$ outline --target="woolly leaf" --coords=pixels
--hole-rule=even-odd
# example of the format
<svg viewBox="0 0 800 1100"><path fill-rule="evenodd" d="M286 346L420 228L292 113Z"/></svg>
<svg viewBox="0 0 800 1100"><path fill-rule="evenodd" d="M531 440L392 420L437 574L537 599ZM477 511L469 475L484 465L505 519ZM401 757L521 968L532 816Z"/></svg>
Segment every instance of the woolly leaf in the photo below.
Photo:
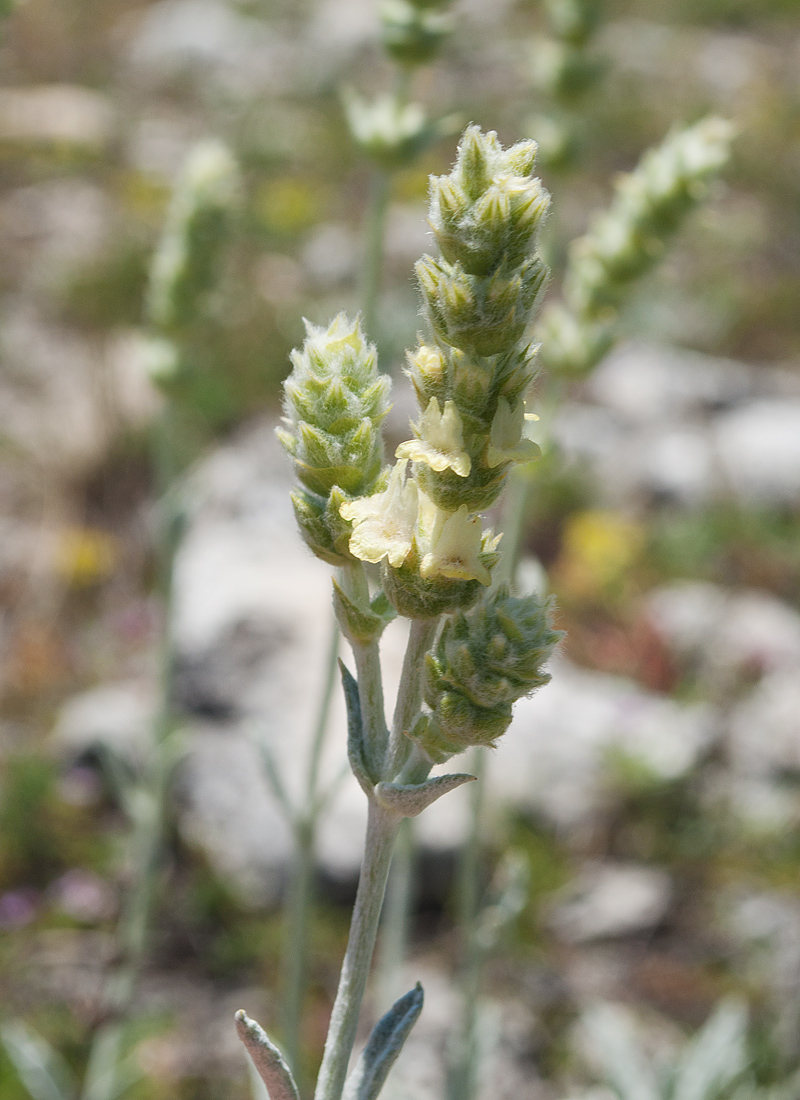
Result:
<svg viewBox="0 0 800 1100"><path fill-rule="evenodd" d="M413 989L396 1001L392 1007L376 1024L364 1049L346 1083L342 1100L375 1100L400 1052L423 1007L424 994L421 986L418 982Z"/></svg>

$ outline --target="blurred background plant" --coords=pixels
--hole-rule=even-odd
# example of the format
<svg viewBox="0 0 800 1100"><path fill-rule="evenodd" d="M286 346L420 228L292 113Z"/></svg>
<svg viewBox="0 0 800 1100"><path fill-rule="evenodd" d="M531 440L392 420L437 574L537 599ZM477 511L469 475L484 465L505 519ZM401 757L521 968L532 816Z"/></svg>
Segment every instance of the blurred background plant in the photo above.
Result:
<svg viewBox="0 0 800 1100"><path fill-rule="evenodd" d="M114 952L114 928L130 867L119 859L129 827L96 745L114 743L134 752L152 711L161 615L157 608L150 436L161 406L148 379L143 307L149 260L186 152L207 133L224 137L242 166L242 226L194 339L196 367L181 385L180 466L208 455L192 474L177 582L175 706L190 750L179 771L164 848L165 886L135 1007L130 1062L145 1073L132 1096L245 1096L242 1059L224 1040L231 1010L243 1002L267 1024L280 980L281 899L290 845L278 811L257 815L261 766L242 734L265 714L271 744L299 783L278 728L311 730L314 703L291 685L281 654L303 652L322 669L326 642L318 612L307 611L299 636L288 627L278 588L263 591L264 528L291 524L270 503L282 469L267 443L289 348L302 339L301 316L317 322L359 305L360 240L371 171L349 140L338 91L345 84L379 98L398 70L383 54L381 17L374 4L183 0L131 4L29 0L12 12L0 41L0 319L3 711L0 746L0 923L4 1017L25 1018L81 1076ZM560 414L539 424L552 435L521 537L521 584L536 585L547 567L569 638L552 683L509 735L508 768L490 759L481 881L510 844L524 852L532 870L524 906L484 969L489 997L483 1010L498 1039L477 1086L498 1095L556 1097L597 1078L574 1053L570 1024L587 999L625 1000L662 1035L698 1029L720 997L736 991L751 1001L753 1066L759 1088L772 1088L798 1064L798 898L798 460L798 24L793 0L613 1L580 46L600 76L573 111L579 137L571 170L541 167L557 206L549 244L558 287L570 240L592 234L590 212L614 206L609 183L673 128L719 113L738 128L732 164L662 263L627 292L615 323L628 342L585 378L564 382ZM545 37L570 46L555 9L531 1L454 7L457 32L442 41L436 63L416 69L414 99L498 129L504 142L529 133L531 113L563 118L532 73L527 43ZM454 953L452 885L468 812L465 805L422 829L410 948L415 967L428 969L428 1003L397 1080L443 1094L439 1054L456 1011L444 978ZM309 1076L318 1060L344 935L360 822L344 787L320 830L303 1055ZM391 167L381 291L380 361L396 371L418 324L410 264L425 247L427 173L446 170L452 154L447 142L421 148L413 164ZM294 543L274 567L318 609L324 596ZM24 1088L3 1054L0 1091L16 1100ZM395 120L403 133L420 124L415 112ZM232 841L231 819L255 842Z"/></svg>

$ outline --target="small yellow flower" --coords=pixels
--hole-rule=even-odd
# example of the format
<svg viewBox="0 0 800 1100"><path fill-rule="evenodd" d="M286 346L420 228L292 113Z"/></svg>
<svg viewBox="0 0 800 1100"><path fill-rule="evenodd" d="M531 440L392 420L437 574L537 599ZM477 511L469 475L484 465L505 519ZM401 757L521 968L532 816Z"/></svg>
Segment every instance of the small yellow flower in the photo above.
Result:
<svg viewBox="0 0 800 1100"><path fill-rule="evenodd" d="M491 582L491 574L481 559L481 555L486 549L493 550L499 540L490 538L491 546L485 546L480 518L475 515L470 516L466 505L462 505L455 513L448 513L439 508L420 491L420 521L425 545L420 565L420 575L426 580L438 575L453 579L470 580L475 579L488 586Z"/></svg>
<svg viewBox="0 0 800 1100"><path fill-rule="evenodd" d="M436 397L432 397L418 427L420 438L403 443L397 448L396 457L426 463L433 470L440 473L449 468L462 477L468 476L471 469L471 458L464 450L463 425L457 408L453 400L446 400L443 413Z"/></svg>
<svg viewBox="0 0 800 1100"><path fill-rule="evenodd" d="M541 452L537 444L523 436L525 418L524 401L518 401L513 408L504 397L499 397L497 409L492 422L486 456L486 464L491 468L510 461L521 463L527 462L538 457Z"/></svg>
<svg viewBox="0 0 800 1100"><path fill-rule="evenodd" d="M340 511L341 516L355 525L349 544L350 552L360 560L379 563L385 556L393 567L398 568L406 558L411 550L418 513L418 492L416 482L406 479L406 461L400 461L395 465L385 491L342 504Z"/></svg>

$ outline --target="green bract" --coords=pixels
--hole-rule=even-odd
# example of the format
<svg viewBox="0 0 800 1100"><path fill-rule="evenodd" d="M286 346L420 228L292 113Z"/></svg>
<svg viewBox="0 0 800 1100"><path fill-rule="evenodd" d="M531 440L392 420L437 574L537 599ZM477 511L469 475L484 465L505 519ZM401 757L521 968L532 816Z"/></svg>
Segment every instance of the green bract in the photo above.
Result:
<svg viewBox="0 0 800 1100"><path fill-rule="evenodd" d="M502 588L466 613L460 612L445 623L435 649L427 658L427 675L424 697L431 711L420 718L411 735L434 763L439 763L471 746L492 746L511 722L513 702L547 683L550 678L543 668L562 635L551 627L551 604L531 596L520 598L511 596L506 588Z"/></svg>
<svg viewBox="0 0 800 1100"><path fill-rule="evenodd" d="M431 179L430 222L442 252L442 258L422 257L416 270L436 344L421 344L409 359L409 371L423 414L414 426L416 439L402 445L397 456L413 459L419 484L440 508L452 511L465 504L472 512L487 509L498 499L510 464L530 460L539 453L535 445L524 438L524 396L535 374L535 348L526 342L525 335L548 270L536 251L537 235L550 202L539 180L531 176L537 143L525 140L504 151L494 133L484 134L473 125L464 134L452 173Z"/></svg>
<svg viewBox="0 0 800 1100"><path fill-rule="evenodd" d="M340 313L327 329L307 323L307 336L302 349L292 352L293 371L284 384L284 426L276 432L293 461L296 474L304 488L292 494L296 515L305 539L317 555L336 565L351 559L346 546L351 530L338 509L350 498L368 495L380 487L384 458L381 424L388 410L390 379L378 372L375 346L366 342L359 323Z"/></svg>

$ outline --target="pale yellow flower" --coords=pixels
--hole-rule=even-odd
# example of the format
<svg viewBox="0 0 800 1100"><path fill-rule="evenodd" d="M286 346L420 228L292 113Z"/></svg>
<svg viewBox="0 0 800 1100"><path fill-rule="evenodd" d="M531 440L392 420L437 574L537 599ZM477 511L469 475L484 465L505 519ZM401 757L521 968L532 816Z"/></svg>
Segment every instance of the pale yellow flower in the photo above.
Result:
<svg viewBox="0 0 800 1100"><path fill-rule="evenodd" d="M403 564L411 549L418 513L418 492L416 482L406 479L406 461L396 463L385 491L344 503L340 508L341 516L355 525L349 543L350 552L360 560L377 563L386 557L391 565L396 568Z"/></svg>
<svg viewBox="0 0 800 1100"><path fill-rule="evenodd" d="M427 464L430 468L439 473L449 468L462 477L468 476L471 469L471 459L464 449L463 425L457 408L453 400L446 400L443 413L436 397L432 397L421 419L419 426L419 438L401 444L396 451L397 457Z"/></svg>
<svg viewBox="0 0 800 1100"><path fill-rule="evenodd" d="M425 546L420 565L420 574L425 580L437 575L453 579L471 580L476 579L488 586L491 581L491 574L479 555L486 549L479 516L470 515L466 505L462 505L455 513L448 513L439 508L420 491L420 525L423 529ZM493 549L496 544L495 540L489 549Z"/></svg>
<svg viewBox="0 0 800 1100"><path fill-rule="evenodd" d="M540 450L537 444L523 436L525 418L524 401L518 401L513 408L504 397L500 397L490 431L490 438L486 454L486 462L489 467L494 467L510 461L522 463L532 460L540 455Z"/></svg>

